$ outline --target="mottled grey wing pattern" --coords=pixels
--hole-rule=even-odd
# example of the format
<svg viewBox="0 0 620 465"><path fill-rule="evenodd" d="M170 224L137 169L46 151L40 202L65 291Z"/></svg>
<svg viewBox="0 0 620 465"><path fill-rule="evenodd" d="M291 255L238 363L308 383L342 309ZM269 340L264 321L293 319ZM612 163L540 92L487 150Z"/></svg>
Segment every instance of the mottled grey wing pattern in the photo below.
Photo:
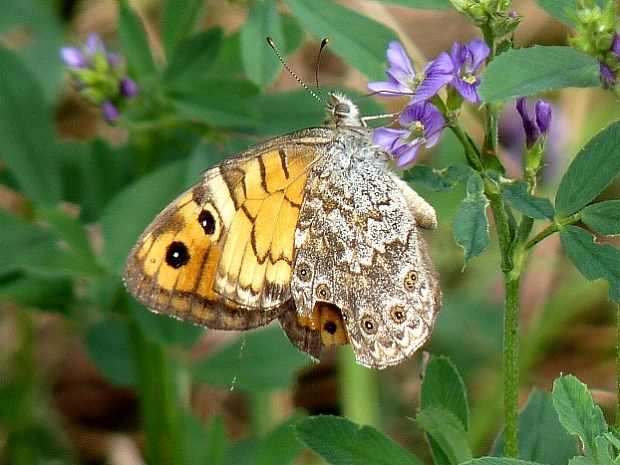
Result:
<svg viewBox="0 0 620 465"><path fill-rule="evenodd" d="M436 224L434 209L388 169L386 161L387 155L372 144L368 130L360 128L341 128L326 160L315 167L308 180L306 193L295 235L295 256L291 289L297 314L310 319L317 302L333 303L341 311L348 338L353 347L357 361L366 366L380 368L396 364L407 358L425 342L431 332L436 313L441 305L441 294L437 275L430 258L427 245L420 231L421 227L434 228Z"/></svg>

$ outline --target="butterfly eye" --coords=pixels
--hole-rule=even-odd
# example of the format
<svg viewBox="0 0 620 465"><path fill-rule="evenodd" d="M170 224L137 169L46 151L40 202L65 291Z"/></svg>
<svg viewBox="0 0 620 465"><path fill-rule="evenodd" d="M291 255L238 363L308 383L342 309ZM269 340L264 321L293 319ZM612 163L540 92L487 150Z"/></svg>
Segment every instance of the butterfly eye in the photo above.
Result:
<svg viewBox="0 0 620 465"><path fill-rule="evenodd" d="M215 233L216 225L215 219L210 211L203 209L200 213L198 217L198 221L204 231L205 235L212 235Z"/></svg>
<svg viewBox="0 0 620 465"><path fill-rule="evenodd" d="M188 263L190 259L190 255L187 247L184 243L177 241L170 243L166 251L165 262L174 269L178 269Z"/></svg>
<svg viewBox="0 0 620 465"><path fill-rule="evenodd" d="M316 289L316 296L320 299L326 300L330 299L331 295L331 293L327 285L325 284L320 284Z"/></svg>
<svg viewBox="0 0 620 465"><path fill-rule="evenodd" d="M417 271L413 270L410 270L406 275L404 281L404 285L405 289L411 291L415 289L415 285L418 279L418 275Z"/></svg>
<svg viewBox="0 0 620 465"><path fill-rule="evenodd" d="M334 113L337 115L345 115L345 116L350 114L350 108L348 104L340 102L335 105L334 109Z"/></svg>
<svg viewBox="0 0 620 465"><path fill-rule="evenodd" d="M367 334L371 334L371 335L376 333L378 329L377 325L374 320L369 315L365 315L362 319L362 327Z"/></svg>
<svg viewBox="0 0 620 465"><path fill-rule="evenodd" d="M398 324L403 323L406 319L406 312L404 307L400 306L393 306L390 311L390 315L393 321Z"/></svg>

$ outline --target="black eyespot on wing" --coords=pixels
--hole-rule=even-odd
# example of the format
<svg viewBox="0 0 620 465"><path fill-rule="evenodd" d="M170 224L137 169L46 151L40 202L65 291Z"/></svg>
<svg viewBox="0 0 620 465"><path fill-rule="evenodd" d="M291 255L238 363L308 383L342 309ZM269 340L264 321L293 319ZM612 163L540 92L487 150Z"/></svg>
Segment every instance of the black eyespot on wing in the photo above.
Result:
<svg viewBox="0 0 620 465"><path fill-rule="evenodd" d="M418 278L418 274L416 270L409 270L404 279L404 286L406 290L411 291L415 289Z"/></svg>
<svg viewBox="0 0 620 465"><path fill-rule="evenodd" d="M371 335L377 333L378 329L378 326L374 319L368 315L366 315L362 317L361 321L362 325L362 329L368 334Z"/></svg>
<svg viewBox="0 0 620 465"><path fill-rule="evenodd" d="M165 260L167 264L173 268L177 269L185 265L189 262L190 258L189 250L183 242L175 241L170 243L166 251Z"/></svg>
<svg viewBox="0 0 620 465"><path fill-rule="evenodd" d="M333 321L326 321L324 325L324 330L330 334L335 334L337 330L337 324Z"/></svg>
<svg viewBox="0 0 620 465"><path fill-rule="evenodd" d="M198 217L198 221L206 235L214 235L216 227L216 223L215 219L213 215L210 211L203 209L200 213Z"/></svg>
<svg viewBox="0 0 620 465"><path fill-rule="evenodd" d="M325 284L321 284L317 286L316 290L316 294L317 298L324 300L329 300L331 297L331 293L329 287Z"/></svg>
<svg viewBox="0 0 620 465"><path fill-rule="evenodd" d="M306 263L302 263L298 265L296 270L298 278L302 281L306 282L310 281L312 275L311 270L308 264Z"/></svg>

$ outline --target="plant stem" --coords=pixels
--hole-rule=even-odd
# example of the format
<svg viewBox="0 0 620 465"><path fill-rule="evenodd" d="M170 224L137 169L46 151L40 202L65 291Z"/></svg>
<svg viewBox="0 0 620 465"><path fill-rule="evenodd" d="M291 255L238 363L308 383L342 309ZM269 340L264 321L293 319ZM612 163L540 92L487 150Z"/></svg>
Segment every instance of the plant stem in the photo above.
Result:
<svg viewBox="0 0 620 465"><path fill-rule="evenodd" d="M504 372L504 394L505 424L504 435L505 439L504 456L518 458L518 390L519 374L518 341L519 299L519 293L520 275L513 277L506 273L505 278L505 288L504 331L503 356Z"/></svg>
<svg viewBox="0 0 620 465"><path fill-rule="evenodd" d="M617 323L616 321L617 329L617 336L616 359L617 387L616 411L616 415L615 422L616 430L620 430L620 305L617 305Z"/></svg>
<svg viewBox="0 0 620 465"><path fill-rule="evenodd" d="M354 355L348 347L342 347L339 351L339 381L340 401L343 416L359 424L371 425L379 428L381 427L380 404L377 381L376 372L372 370L359 365L355 361Z"/></svg>

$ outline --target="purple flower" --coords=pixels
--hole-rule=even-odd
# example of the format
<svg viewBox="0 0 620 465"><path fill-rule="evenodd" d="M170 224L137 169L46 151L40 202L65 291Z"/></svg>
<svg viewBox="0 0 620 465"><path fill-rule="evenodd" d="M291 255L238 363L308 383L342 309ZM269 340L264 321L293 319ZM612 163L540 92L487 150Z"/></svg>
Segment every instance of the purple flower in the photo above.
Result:
<svg viewBox="0 0 620 465"><path fill-rule="evenodd" d="M136 96L139 92L139 88L135 81L128 77L124 77L120 83L120 90L123 96L127 98L132 98Z"/></svg>
<svg viewBox="0 0 620 465"><path fill-rule="evenodd" d="M113 122L119 118L119 112L115 105L111 101L107 100L102 103L101 108L105 119L109 122Z"/></svg>
<svg viewBox="0 0 620 465"><path fill-rule="evenodd" d="M612 68L602 61L599 61L600 78L604 88L610 88L614 86L617 80L617 76ZM620 64L620 35L616 32L614 34L610 48L610 50L616 57L617 62Z"/></svg>
<svg viewBox="0 0 620 465"><path fill-rule="evenodd" d="M67 66L79 69L88 67L88 62L82 51L74 47L62 47L60 50L61 57Z"/></svg>
<svg viewBox="0 0 620 465"><path fill-rule="evenodd" d="M614 35L610 49L616 56L620 62L620 35L616 32Z"/></svg>
<svg viewBox="0 0 620 465"><path fill-rule="evenodd" d="M387 150L396 160L396 167L403 168L410 164L414 159L421 146L431 147L436 144L445 125L445 119L435 106L427 102L417 102L406 107L398 121L402 128L379 128L374 133L374 140L375 144Z"/></svg>
<svg viewBox="0 0 620 465"><path fill-rule="evenodd" d="M521 116L526 137L526 146L529 150L542 136L544 141L550 125L552 114L551 105L547 102L543 100L538 100L535 105L535 116L530 114L529 113L526 107L526 100L524 96L517 99L516 108Z"/></svg>
<svg viewBox="0 0 620 465"><path fill-rule="evenodd" d="M451 69L446 72L443 65L438 66L437 60L428 63L423 73L417 75L402 45L398 42L391 41L386 54L389 66L386 72L389 81L368 82L367 87L380 95L388 97L393 96L412 95L411 103L425 101L432 97L451 80Z"/></svg>
<svg viewBox="0 0 620 465"><path fill-rule="evenodd" d="M477 92L477 89L481 82L481 78L476 73L488 56L490 52L488 45L483 41L479 39L475 39L464 45L457 41L451 49L450 56L453 68L453 78L450 83L461 95L465 99L473 103L480 103L481 99Z"/></svg>

